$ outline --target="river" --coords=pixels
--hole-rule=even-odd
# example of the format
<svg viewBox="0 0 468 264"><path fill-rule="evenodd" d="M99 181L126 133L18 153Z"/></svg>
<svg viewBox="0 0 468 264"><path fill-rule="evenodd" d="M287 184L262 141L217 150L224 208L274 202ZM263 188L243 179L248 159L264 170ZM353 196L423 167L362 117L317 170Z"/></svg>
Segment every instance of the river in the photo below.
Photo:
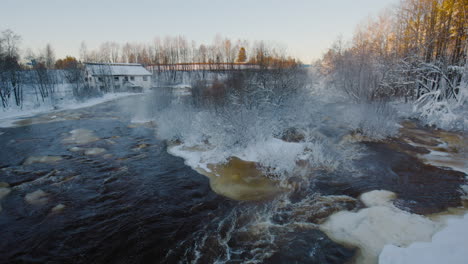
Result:
<svg viewBox="0 0 468 264"><path fill-rule="evenodd" d="M289 263L342 263L355 260L360 244L338 243L339 239L332 240L320 226L334 213L345 210L359 211L367 206L358 197L368 191L384 189L398 194L393 204L398 208L419 216L443 212L449 208L463 206L459 187L465 183L465 174L451 169L432 166L418 156L428 152L426 148L410 144L402 138L379 142L362 142L366 154L355 163L361 168L359 177L324 171L314 171L308 182L291 183L300 186L260 200L246 201L227 198L214 192L210 186L210 179L185 164L184 159L168 154L167 144L157 138L157 125L152 122L135 122L135 116L151 115L152 110L139 107L149 96L137 95L81 109L60 111L21 120L14 127L0 128L0 186L5 192L0 201L0 263ZM406 128L410 130L426 131L409 123ZM408 132L406 138L417 141L417 136Z"/></svg>

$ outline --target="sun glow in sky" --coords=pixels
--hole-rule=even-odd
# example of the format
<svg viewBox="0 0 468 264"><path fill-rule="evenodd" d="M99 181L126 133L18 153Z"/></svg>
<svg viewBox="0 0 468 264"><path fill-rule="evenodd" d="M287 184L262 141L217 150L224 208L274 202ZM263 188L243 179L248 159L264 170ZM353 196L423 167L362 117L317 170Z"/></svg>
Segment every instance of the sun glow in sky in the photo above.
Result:
<svg viewBox="0 0 468 264"><path fill-rule="evenodd" d="M0 7L3 11L0 17L0 30L11 29L22 37L21 47L23 51L29 48L34 51L44 48L47 43L51 44L55 51L57 59L67 55L78 56L81 42L85 41L89 49L97 48L104 41L114 41L122 44L128 42L150 43L156 37L183 35L188 39L201 43L211 43L217 34L235 40L264 40L286 47L288 53L299 58L305 63L309 63L313 60L319 58L340 34L346 39L351 37L357 24L372 15L376 16L385 8L396 4L398 0L284 0L255 1L241 0L210 0L185 1L179 0L79 0L0 0Z"/></svg>

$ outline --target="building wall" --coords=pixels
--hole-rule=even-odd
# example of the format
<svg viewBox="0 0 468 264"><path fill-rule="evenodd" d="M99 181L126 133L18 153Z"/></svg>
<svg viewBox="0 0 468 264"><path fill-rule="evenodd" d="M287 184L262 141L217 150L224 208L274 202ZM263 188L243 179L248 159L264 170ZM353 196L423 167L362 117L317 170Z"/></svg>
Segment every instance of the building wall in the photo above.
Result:
<svg viewBox="0 0 468 264"><path fill-rule="evenodd" d="M92 87L99 90L103 91L114 92L122 92L131 91L132 84L143 88L143 90L149 90L152 86L152 80L150 75L145 76L88 76L88 84Z"/></svg>

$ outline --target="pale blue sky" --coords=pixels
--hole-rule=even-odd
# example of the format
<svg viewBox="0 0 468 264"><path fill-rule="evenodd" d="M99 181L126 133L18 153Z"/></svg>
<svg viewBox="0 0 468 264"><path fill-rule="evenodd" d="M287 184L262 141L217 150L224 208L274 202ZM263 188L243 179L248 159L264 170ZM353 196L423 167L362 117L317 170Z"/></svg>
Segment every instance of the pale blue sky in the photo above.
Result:
<svg viewBox="0 0 468 264"><path fill-rule="evenodd" d="M21 50L29 48L35 51L51 42L58 58L67 55L78 56L80 44L84 40L90 50L105 41L128 42L151 42L155 36L182 35L199 43L211 43L217 33L232 39L262 40L271 41L288 47L288 52L307 63L319 57L340 34L347 38L351 37L357 24L371 15L376 15L383 9L399 2L396 0L272 0L268 1L258 0L238 0L234 1L212 0L183 1L179 0L47 0L0 0L1 15L0 20L0 30L11 29L22 36Z"/></svg>

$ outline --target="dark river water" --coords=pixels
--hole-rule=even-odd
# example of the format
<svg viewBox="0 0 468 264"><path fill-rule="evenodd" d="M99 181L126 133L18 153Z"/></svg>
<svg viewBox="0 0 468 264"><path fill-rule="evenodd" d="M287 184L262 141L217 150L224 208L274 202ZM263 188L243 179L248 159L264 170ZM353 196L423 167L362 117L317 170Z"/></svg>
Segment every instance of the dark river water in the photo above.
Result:
<svg viewBox="0 0 468 264"><path fill-rule="evenodd" d="M382 143L369 143L367 155L360 162L365 175L358 180L345 175L322 173L303 188L268 201L244 202L231 200L218 195L210 189L208 178L187 167L182 159L168 154L165 142L158 140L152 124L134 124L130 121L144 96L136 96L78 110L71 110L43 116L23 122L24 127L0 128L0 182L7 183L11 192L1 200L0 225L0 263L250 263L346 263L355 255L356 249L340 245L330 240L324 233L313 227L334 211L363 207L355 198L366 191L382 188L399 193L399 199L396 204L410 211L423 214L442 211L449 206L460 205L459 185L464 182L464 174L423 164L411 156ZM75 128L91 130L96 140L83 144L73 144L65 140ZM87 155L82 151L69 150L78 145L82 148L100 148L106 151L96 155ZM27 157L59 156L56 162L30 162ZM351 198L327 202L320 199L319 195L346 195ZM30 193L42 190L39 200L31 201L26 198ZM302 206L305 200L315 200L314 206ZM439 183L442 176L445 184ZM283 206L286 199L289 205Z"/></svg>

